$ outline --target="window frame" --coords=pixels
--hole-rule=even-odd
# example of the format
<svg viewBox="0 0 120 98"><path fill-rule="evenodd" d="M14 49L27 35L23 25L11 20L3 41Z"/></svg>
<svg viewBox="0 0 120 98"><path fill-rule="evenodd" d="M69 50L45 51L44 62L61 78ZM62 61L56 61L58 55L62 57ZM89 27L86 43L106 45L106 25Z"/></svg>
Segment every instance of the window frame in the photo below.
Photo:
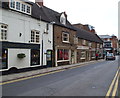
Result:
<svg viewBox="0 0 120 98"><path fill-rule="evenodd" d="M22 1L18 0L9 0L10 4L9 2L9 7L14 10L27 14L31 15L31 12L32 6ZM13 5L11 7L12 2L14 2L14 7L12 7ZM17 1L19 4L19 10L17 6L17 5ZM29 6L29 10L28 12L28 8Z"/></svg>
<svg viewBox="0 0 120 98"><path fill-rule="evenodd" d="M70 41L70 37L69 39L70 35L67 33L63 32L62 35L62 42L67 43L71 42ZM69 40L66 41L63 39L67 38ZM68 36L63 36L66 34Z"/></svg>
<svg viewBox="0 0 120 98"><path fill-rule="evenodd" d="M79 59L86 59L86 52L87 51L83 50L81 52L81 58ZM84 53L84 57L83 55Z"/></svg>
<svg viewBox="0 0 120 98"><path fill-rule="evenodd" d="M57 62L66 61L70 61L70 56L69 49L57 49ZM61 50L61 53L62 51L61 55L59 54ZM59 58L58 55L59 56L61 56L60 60ZM67 51L67 52L66 53L66 51ZM66 55L66 56L65 57L65 55Z"/></svg>
<svg viewBox="0 0 120 98"><path fill-rule="evenodd" d="M3 41L7 41L8 39L8 25L6 24L1 23L0 26L0 33L1 31L0 35L0 39ZM2 26L6 26L6 28L2 28ZM7 32L2 32L2 31L6 31ZM4 33L5 33L5 34L4 35Z"/></svg>
<svg viewBox="0 0 120 98"><path fill-rule="evenodd" d="M31 30L31 37L30 42L33 43L40 43L40 31L36 30ZM34 36L32 36L32 32L34 32ZM39 42L38 40L39 38Z"/></svg>
<svg viewBox="0 0 120 98"><path fill-rule="evenodd" d="M31 66L40 65L40 50L36 49L31 49L31 61L30 59L31 65L30 63ZM34 54L35 52L37 52L35 53L39 56L38 57L33 57L33 55L35 56L35 54ZM33 64L33 60L34 62L36 62L34 61L38 62ZM33 52L34 50L34 53ZM38 61L36 61L36 60L37 60Z"/></svg>

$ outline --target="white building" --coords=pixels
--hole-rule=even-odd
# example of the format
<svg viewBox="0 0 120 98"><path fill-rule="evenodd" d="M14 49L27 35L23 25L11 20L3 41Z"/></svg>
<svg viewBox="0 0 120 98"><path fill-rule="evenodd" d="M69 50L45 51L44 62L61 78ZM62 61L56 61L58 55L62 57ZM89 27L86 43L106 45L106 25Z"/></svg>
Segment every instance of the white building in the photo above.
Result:
<svg viewBox="0 0 120 98"><path fill-rule="evenodd" d="M47 65L47 58L48 56L48 60L51 55L47 55L47 51L50 50L48 53L50 53L53 49L53 25L52 23L51 25L49 20L42 11L41 9L42 5L37 4L30 2L25 2L25 0L8 0L8 2L2 2L0 8L0 43L2 43L2 54L0 57L0 62L2 62L2 63L0 67L0 71L2 69L4 70L12 68L17 68L17 69L29 67L34 67L38 66Z"/></svg>

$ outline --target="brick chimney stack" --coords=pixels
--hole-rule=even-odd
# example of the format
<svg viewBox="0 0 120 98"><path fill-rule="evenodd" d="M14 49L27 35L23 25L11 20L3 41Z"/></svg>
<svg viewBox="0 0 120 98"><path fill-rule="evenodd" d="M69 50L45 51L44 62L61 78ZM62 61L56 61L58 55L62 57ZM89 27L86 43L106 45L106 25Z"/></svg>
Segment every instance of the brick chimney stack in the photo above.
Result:
<svg viewBox="0 0 120 98"><path fill-rule="evenodd" d="M35 0L35 4L36 3L41 6L43 6L43 0Z"/></svg>

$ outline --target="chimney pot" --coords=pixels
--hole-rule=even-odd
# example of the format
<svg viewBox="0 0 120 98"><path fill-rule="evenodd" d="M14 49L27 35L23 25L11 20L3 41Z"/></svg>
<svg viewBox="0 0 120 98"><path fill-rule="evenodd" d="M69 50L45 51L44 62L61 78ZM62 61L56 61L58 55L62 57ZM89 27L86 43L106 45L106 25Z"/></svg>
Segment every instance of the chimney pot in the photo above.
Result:
<svg viewBox="0 0 120 98"><path fill-rule="evenodd" d="M40 4L38 5L43 6L43 0L35 0L35 3Z"/></svg>

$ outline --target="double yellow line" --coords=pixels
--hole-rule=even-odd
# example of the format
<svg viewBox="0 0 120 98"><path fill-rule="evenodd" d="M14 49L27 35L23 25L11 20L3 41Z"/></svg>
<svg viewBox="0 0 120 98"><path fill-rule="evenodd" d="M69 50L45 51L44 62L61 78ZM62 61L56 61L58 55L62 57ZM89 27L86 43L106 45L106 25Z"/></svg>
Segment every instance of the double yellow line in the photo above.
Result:
<svg viewBox="0 0 120 98"><path fill-rule="evenodd" d="M118 86L119 73L120 67L118 67L118 69L112 82L107 93L105 98L109 98L109 96L112 96L112 98L115 98L117 92Z"/></svg>
<svg viewBox="0 0 120 98"><path fill-rule="evenodd" d="M59 70L58 70L51 72L40 74L35 75L26 77L24 78L17 79L4 82L1 82L0 85L4 85L7 84L21 81L29 79L36 78L41 76L45 76L46 75L55 73L60 72L65 70L66 69L61 69Z"/></svg>

